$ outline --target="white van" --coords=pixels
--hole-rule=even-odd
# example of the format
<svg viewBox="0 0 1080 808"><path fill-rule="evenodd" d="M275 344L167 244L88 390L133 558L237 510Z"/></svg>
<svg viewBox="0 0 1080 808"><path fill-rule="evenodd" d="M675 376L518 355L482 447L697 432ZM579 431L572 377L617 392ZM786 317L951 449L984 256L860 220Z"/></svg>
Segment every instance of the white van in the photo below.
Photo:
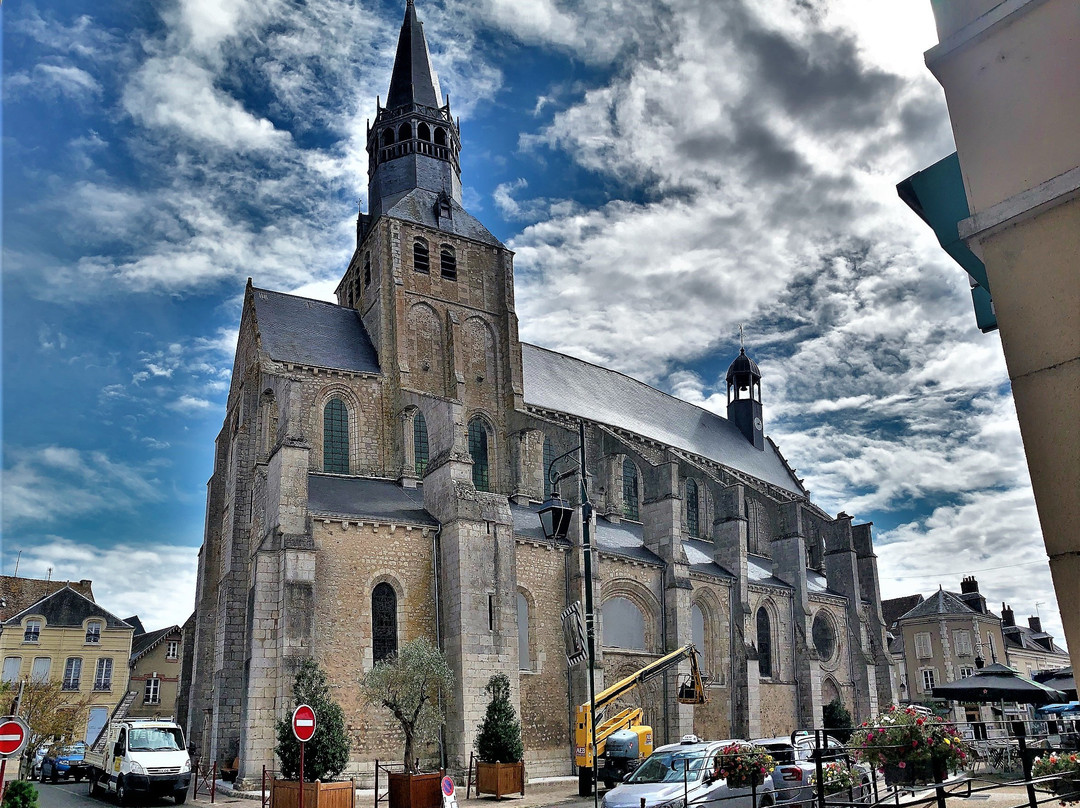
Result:
<svg viewBox="0 0 1080 808"><path fill-rule="evenodd" d="M84 759L89 765L89 791L92 796L104 792L112 792L121 806L129 804L134 796L172 796L178 805L186 802L191 776L191 763L181 728L173 722L154 719L124 719L109 723L104 741L100 738L86 754Z"/></svg>

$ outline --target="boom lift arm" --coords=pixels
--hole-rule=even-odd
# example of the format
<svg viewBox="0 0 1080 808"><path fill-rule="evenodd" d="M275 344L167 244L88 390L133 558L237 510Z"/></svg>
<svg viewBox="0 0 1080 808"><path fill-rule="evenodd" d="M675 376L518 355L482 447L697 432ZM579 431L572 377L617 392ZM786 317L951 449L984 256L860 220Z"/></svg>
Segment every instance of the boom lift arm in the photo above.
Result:
<svg viewBox="0 0 1080 808"><path fill-rule="evenodd" d="M645 666L635 673L615 683L594 696L598 716L603 716L603 710L619 698L640 685L676 667L686 659L690 659L691 669L689 677L679 684L678 701L684 704L706 704L707 698L698 664L697 649L690 643ZM593 767L594 757L591 741L592 718L590 704L586 702L577 708L575 738L575 761L579 767ZM643 714L641 708L626 708L610 718L602 719L596 729L597 756L604 755L606 739L616 731L641 724Z"/></svg>

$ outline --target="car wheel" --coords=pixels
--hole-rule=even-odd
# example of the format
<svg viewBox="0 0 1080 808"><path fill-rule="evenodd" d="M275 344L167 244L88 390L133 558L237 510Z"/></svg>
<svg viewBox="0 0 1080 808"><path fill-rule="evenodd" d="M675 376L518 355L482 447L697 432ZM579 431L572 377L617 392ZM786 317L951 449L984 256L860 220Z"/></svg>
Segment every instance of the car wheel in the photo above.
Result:
<svg viewBox="0 0 1080 808"><path fill-rule="evenodd" d="M39 782L44 783L47 781L44 765L38 769L38 776Z"/></svg>
<svg viewBox="0 0 1080 808"><path fill-rule="evenodd" d="M83 775L81 772L77 772L73 777L75 783L77 783L81 782Z"/></svg>
<svg viewBox="0 0 1080 808"><path fill-rule="evenodd" d="M51 783L56 784L60 781L60 776L58 771L54 766L51 771Z"/></svg>
<svg viewBox="0 0 1080 808"><path fill-rule="evenodd" d="M188 796L188 790L185 788L174 792L174 798L177 805L185 804Z"/></svg>
<svg viewBox="0 0 1080 808"><path fill-rule="evenodd" d="M123 778L119 778L116 785L116 801L119 806L127 806L130 802L128 792L123 780Z"/></svg>

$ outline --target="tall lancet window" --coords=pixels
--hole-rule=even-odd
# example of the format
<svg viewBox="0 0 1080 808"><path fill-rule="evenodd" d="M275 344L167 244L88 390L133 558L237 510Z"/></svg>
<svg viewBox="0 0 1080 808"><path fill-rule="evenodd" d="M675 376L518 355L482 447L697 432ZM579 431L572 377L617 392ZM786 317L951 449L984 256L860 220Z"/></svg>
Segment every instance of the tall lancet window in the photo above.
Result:
<svg viewBox="0 0 1080 808"><path fill-rule="evenodd" d="M769 615L765 607L760 607L757 614L757 643L759 676L763 678L772 678L773 674L772 645L771 640L771 623Z"/></svg>
<svg viewBox="0 0 1080 808"><path fill-rule="evenodd" d="M349 466L348 412L344 403L341 399L333 398L324 407L324 434L323 449L324 471L331 473L349 474Z"/></svg>
<svg viewBox="0 0 1080 808"><path fill-rule="evenodd" d="M699 537L700 533L699 516L699 504L698 487L694 479L688 479L686 485L686 509L687 531L691 537Z"/></svg>
<svg viewBox="0 0 1080 808"><path fill-rule="evenodd" d="M637 469L632 461L625 459L623 465L623 513L626 518L634 520L640 520L639 503L639 485Z"/></svg>
<svg viewBox="0 0 1080 808"><path fill-rule="evenodd" d="M544 495L545 501L552 496L553 490L552 482L550 478L549 470L555 459L555 450L550 438L545 436L543 446L543 458L542 473L544 480Z"/></svg>
<svg viewBox="0 0 1080 808"><path fill-rule="evenodd" d="M422 478L425 473L429 458L428 434L424 417L421 411L416 411L413 421L414 431L414 466L417 477Z"/></svg>
<svg viewBox="0 0 1080 808"><path fill-rule="evenodd" d="M372 617L373 661L377 662L392 656L397 652L397 598L396 593L391 585L385 582L381 582L375 586L372 592Z"/></svg>
<svg viewBox="0 0 1080 808"><path fill-rule="evenodd" d="M490 483L490 472L488 448L488 436L486 427L480 418L475 418L469 423L468 432L468 441L469 451L473 461L472 477L475 488L479 491L489 492L491 488Z"/></svg>

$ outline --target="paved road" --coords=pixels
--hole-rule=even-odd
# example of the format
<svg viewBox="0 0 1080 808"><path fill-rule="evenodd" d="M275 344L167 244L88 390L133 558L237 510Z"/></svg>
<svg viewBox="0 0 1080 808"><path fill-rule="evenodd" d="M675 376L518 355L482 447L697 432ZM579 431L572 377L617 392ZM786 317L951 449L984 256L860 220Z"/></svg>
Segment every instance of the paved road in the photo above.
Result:
<svg viewBox="0 0 1080 808"><path fill-rule="evenodd" d="M111 795L104 799L88 797L88 784L86 780L78 783L68 780L56 784L46 783L35 783L38 790L40 808L116 808L115 800ZM170 796L137 802L139 808L163 808L163 806L175 806L175 802ZM201 805L209 806L209 797L201 794L198 802L189 801L184 808L195 808ZM218 799L215 803L234 802L230 799Z"/></svg>

